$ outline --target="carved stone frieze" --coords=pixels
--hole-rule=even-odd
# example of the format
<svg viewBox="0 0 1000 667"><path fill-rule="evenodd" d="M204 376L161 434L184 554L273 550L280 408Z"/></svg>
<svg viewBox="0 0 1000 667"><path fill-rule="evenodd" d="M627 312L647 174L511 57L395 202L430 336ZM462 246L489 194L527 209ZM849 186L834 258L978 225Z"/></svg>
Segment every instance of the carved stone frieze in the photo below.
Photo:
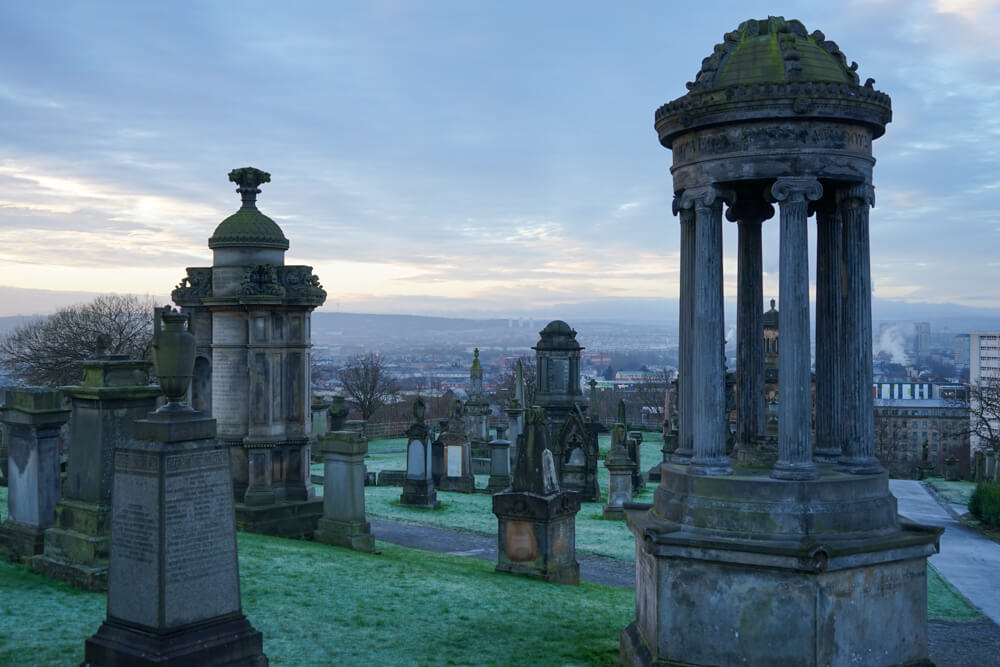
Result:
<svg viewBox="0 0 1000 667"><path fill-rule="evenodd" d="M239 296L263 296L284 297L286 290L279 280L277 266L266 264L259 264L248 267L241 281L239 291Z"/></svg>
<svg viewBox="0 0 1000 667"><path fill-rule="evenodd" d="M175 288L171 294L174 303L188 302L200 299L212 295L212 273L211 268L203 267L198 268L186 268L187 274Z"/></svg>
<svg viewBox="0 0 1000 667"><path fill-rule="evenodd" d="M320 304L324 302L327 295L318 278L312 271L312 267L306 266L283 266L278 268L279 281L285 290L285 294L288 299L314 301Z"/></svg>

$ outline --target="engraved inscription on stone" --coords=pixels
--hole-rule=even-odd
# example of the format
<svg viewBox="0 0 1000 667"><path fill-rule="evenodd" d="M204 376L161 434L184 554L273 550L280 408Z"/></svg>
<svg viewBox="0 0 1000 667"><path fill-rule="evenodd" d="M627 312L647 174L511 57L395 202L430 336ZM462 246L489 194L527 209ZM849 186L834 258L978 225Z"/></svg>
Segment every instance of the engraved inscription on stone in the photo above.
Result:
<svg viewBox="0 0 1000 667"><path fill-rule="evenodd" d="M230 496L226 491L225 453L221 450L171 456L167 458L167 475L165 481L165 498L166 552L165 573L167 584L189 582L211 577L214 572L225 568L232 558L234 548Z"/></svg>
<svg viewBox="0 0 1000 667"><path fill-rule="evenodd" d="M447 470L447 476L452 477L460 477L462 474L462 446L446 446Z"/></svg>
<svg viewBox="0 0 1000 667"><path fill-rule="evenodd" d="M149 564L153 562L155 546L154 542L156 525L155 517L140 503L129 503L114 516L114 531L115 537L114 550L114 557L130 560L139 563Z"/></svg>
<svg viewBox="0 0 1000 667"><path fill-rule="evenodd" d="M852 125L812 124L790 124L785 126L768 123L758 125L750 124L727 128L714 128L689 134L676 140L672 146L673 161L675 166L722 156L750 153L762 153L773 150L812 148L843 151L870 156L872 139L870 129Z"/></svg>

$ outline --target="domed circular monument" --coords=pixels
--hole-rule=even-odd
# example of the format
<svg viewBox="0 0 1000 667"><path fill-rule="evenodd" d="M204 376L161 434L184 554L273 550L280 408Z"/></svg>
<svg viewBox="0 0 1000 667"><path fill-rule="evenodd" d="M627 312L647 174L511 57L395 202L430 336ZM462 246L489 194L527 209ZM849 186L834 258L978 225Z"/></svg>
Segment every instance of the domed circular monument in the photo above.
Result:
<svg viewBox="0 0 1000 667"><path fill-rule="evenodd" d="M678 448L663 466L653 505L626 505L627 521L637 540L637 620L622 633L622 659L627 664L910 664L926 660L926 557L937 551L938 530L899 521L886 474L874 454L873 434L869 232L869 208L874 204L872 143L891 121L891 100L868 80L860 86L856 67L821 31L808 32L800 21L772 17L744 22L712 50L685 94L656 110L654 126L661 144L671 150L675 215L679 216L681 241ZM764 330L761 226L779 209L779 312L769 311L767 325L780 328L777 460L759 454L772 446L764 430ZM738 229L737 359L738 367L737 442L733 452L727 452L728 421L724 390L723 212ZM808 236L812 215L816 222L816 369L815 434L812 426Z"/></svg>

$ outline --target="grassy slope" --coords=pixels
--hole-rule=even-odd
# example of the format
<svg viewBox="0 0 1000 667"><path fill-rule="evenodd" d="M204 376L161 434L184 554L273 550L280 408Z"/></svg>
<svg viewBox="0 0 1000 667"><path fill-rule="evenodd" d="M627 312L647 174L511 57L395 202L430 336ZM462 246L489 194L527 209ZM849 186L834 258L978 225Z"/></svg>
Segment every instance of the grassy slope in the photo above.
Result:
<svg viewBox="0 0 1000 667"><path fill-rule="evenodd" d="M618 654L618 630L631 622L635 599L630 591L591 584L571 588L493 573L494 564L474 559L432 554L379 543L382 555L367 555L313 543L239 534L243 611L264 637L264 649L273 664L507 664L528 665L612 663ZM98 628L105 615L104 595L75 590L7 562L0 562L0 664L70 664L82 661L84 640Z"/></svg>
<svg viewBox="0 0 1000 667"><path fill-rule="evenodd" d="M943 479L933 478L924 482L932 487L951 503L967 505L970 497L976 486L975 482L961 481L947 481Z"/></svg>

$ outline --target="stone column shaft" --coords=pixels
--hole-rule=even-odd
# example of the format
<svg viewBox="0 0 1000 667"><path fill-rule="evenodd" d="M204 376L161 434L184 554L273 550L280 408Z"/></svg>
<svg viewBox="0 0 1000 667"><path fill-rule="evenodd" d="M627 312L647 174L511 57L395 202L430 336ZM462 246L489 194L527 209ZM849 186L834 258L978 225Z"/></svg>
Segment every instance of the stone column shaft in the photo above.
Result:
<svg viewBox="0 0 1000 667"><path fill-rule="evenodd" d="M738 282L737 305L737 419L736 447L742 450L748 448L754 437L763 436L765 428L764 393L763 305L761 224L773 215L773 206L761 200L738 201L727 212L727 218L738 222Z"/></svg>
<svg viewBox="0 0 1000 667"><path fill-rule="evenodd" d="M831 463L836 462L842 452L841 415L842 409L841 390L842 380L840 367L843 354L842 319L843 298L842 279L842 220L834 202L828 201L817 208L816 328L816 446L814 457L817 461Z"/></svg>
<svg viewBox="0 0 1000 667"><path fill-rule="evenodd" d="M689 473L701 475L730 474L732 470L725 452L726 434L723 355L724 327L722 269L722 194L718 188L710 186L686 190L682 198L682 208L693 207L695 212L695 260L693 278L692 318L689 325L691 357L689 371L692 388L688 395L693 404L693 453Z"/></svg>
<svg viewBox="0 0 1000 667"><path fill-rule="evenodd" d="M695 256L695 212L690 208L679 208L679 200L674 201L674 212L679 213L680 221L681 265L680 270L679 327L678 378L678 446L670 458L674 463L689 464L693 455L693 402L690 395L693 390L693 382L691 374L693 310L693 300Z"/></svg>
<svg viewBox="0 0 1000 667"><path fill-rule="evenodd" d="M809 285L808 258L808 200L816 200L822 195L822 188L816 179L778 179L772 187L771 193L780 203L780 257L779 294L781 302L779 321L781 340L779 351L779 452L772 476L779 479L811 479L817 476L812 457L811 431Z"/></svg>
<svg viewBox="0 0 1000 667"><path fill-rule="evenodd" d="M855 474L871 474L880 472L882 468L874 455L872 377L871 271L870 267L869 208L875 203L872 186L866 183L844 186L838 192L838 202L843 220L843 252L846 281L844 293L843 328L844 357L842 370L844 379L843 412L844 443L840 462L842 469Z"/></svg>

